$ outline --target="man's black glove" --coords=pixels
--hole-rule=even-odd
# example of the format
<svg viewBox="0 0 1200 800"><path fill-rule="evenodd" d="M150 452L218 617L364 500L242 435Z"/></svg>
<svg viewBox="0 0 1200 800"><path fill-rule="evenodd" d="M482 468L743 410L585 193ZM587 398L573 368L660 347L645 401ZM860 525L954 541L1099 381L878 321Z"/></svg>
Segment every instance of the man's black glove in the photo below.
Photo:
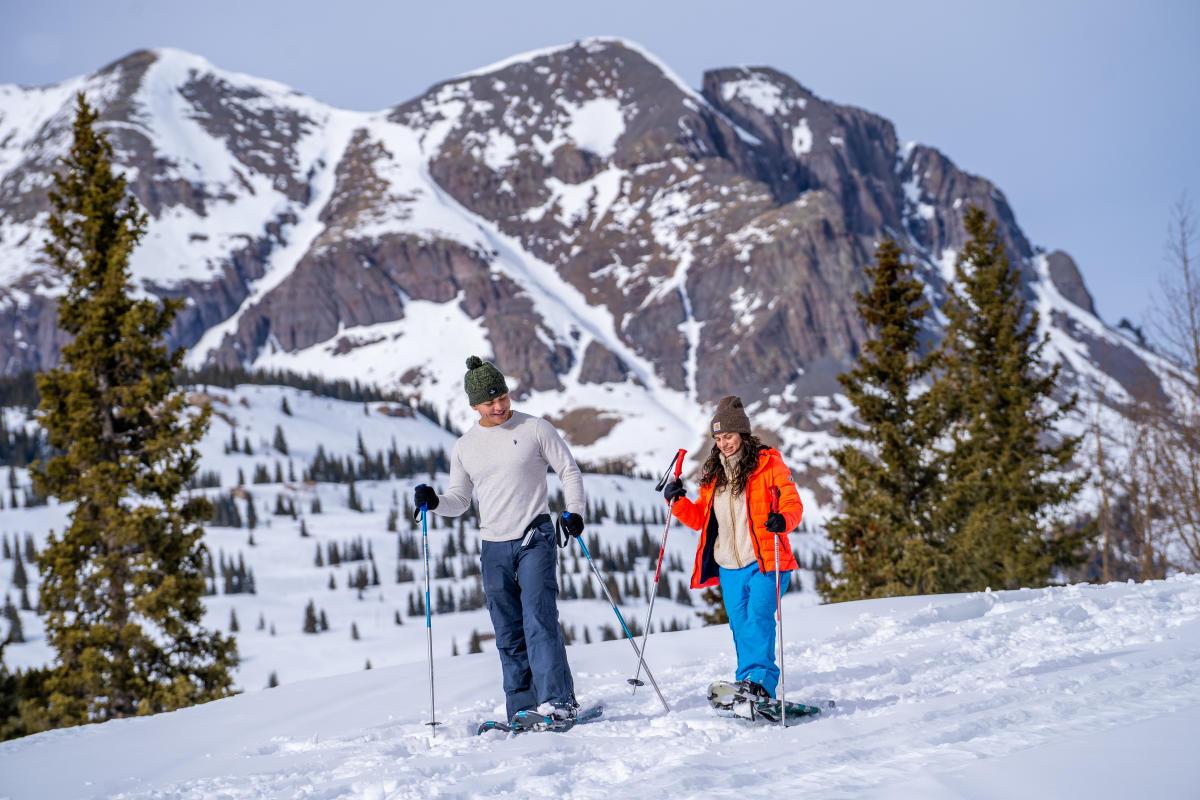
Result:
<svg viewBox="0 0 1200 800"><path fill-rule="evenodd" d="M684 489L682 480L678 479L668 483L664 488L664 497L668 503L673 503L675 500L686 497L686 493Z"/></svg>
<svg viewBox="0 0 1200 800"><path fill-rule="evenodd" d="M583 516L577 513L563 512L560 517L560 521L563 529L571 536L580 537L584 529L584 521Z"/></svg>
<svg viewBox="0 0 1200 800"><path fill-rule="evenodd" d="M782 514L776 512L772 512L768 514L765 524L766 530L773 533L783 533L786 529L786 521Z"/></svg>
<svg viewBox="0 0 1200 800"><path fill-rule="evenodd" d="M414 508L419 509L423 506L428 510L433 510L438 506L439 502L438 496L433 488L424 484L420 484L415 487L414 494Z"/></svg>

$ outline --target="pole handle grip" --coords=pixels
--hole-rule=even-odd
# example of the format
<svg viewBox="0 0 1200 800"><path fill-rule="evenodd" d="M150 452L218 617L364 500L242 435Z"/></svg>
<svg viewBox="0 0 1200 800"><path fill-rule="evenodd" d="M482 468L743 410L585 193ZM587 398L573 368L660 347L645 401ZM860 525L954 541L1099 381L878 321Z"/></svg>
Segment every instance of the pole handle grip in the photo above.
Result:
<svg viewBox="0 0 1200 800"><path fill-rule="evenodd" d="M674 477L677 481L681 476L683 462L687 451L684 449L679 449L676 458L674 466Z"/></svg>

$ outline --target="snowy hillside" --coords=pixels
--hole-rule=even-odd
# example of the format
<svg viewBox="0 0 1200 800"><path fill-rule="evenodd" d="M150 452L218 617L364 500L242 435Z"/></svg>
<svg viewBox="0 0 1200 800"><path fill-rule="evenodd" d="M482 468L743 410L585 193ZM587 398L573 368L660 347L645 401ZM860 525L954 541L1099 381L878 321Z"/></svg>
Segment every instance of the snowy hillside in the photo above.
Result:
<svg viewBox="0 0 1200 800"><path fill-rule="evenodd" d="M230 632L236 618L240 663L234 683L242 691L262 690L273 678L281 684L364 669L412 662L425 658L421 532L407 512L414 484L426 482L445 488L444 466L430 482L428 454L449 454L456 436L402 404L344 402L285 387L248 386L193 392L195 403L204 397L214 410L209 432L201 444L200 474L219 486L197 489L228 511L206 530L205 541L213 562L212 595L205 599L207 627ZM624 617L634 626L644 623L665 521L664 505L651 480L585 473L585 488L594 519L587 532L598 567L615 581ZM473 518L451 521L428 515L438 655L467 654L474 633L481 649L494 653L478 572L478 532ZM572 548L561 558L562 620L569 637L581 643L619 634L618 624L581 552ZM654 606L654 629L695 627L699 593L686 589L695 552L696 535L675 523L668 541L660 594ZM36 605L37 570L23 550L27 539L39 550L49 530L62 530L68 510L58 505L13 508L8 497L0 514L0 536L17 552L29 581L24 597ZM4 660L12 668L39 666L53 659L34 610L18 610L26 642L7 647ZM828 552L827 542L810 527L823 513L806 491L806 531L792 536L801 565L816 565ZM303 481L321 451L329 462L352 463L358 472L353 489L361 512L350 508L350 484L327 474ZM364 450L370 466L412 460L418 465L413 476L372 478L363 465ZM22 605L15 557L0 561L0 585L16 607ZM317 634L302 632L308 602L329 625ZM798 572L805 604L817 603L813 571ZM18 496L27 488L28 474L17 469ZM10 408L5 415L11 428L23 413ZM238 527L232 527L229 506L237 511ZM254 506L255 528L249 529L250 503ZM560 487L550 474L551 496Z"/></svg>
<svg viewBox="0 0 1200 800"><path fill-rule="evenodd" d="M731 639L723 627L653 635L647 651L649 664L673 708L666 715L651 691L632 696L625 681L634 667L632 651L623 641L571 646L569 652L581 701L605 703L605 718L563 734L473 735L474 724L502 709L498 662L492 653L446 658L442 638L436 663L438 732L430 735L426 666L420 661L254 692L169 714L51 732L0 744L0 795L13 800L315 798L394 800L440 797L700 798L745 797L990 799L995 798L1195 798L1200 776L1194 741L1200 726L1200 577L1188 576L1157 582L862 602L810 608L798 596L785 602L787 688L790 698L835 698L838 707L818 719L785 730L711 715L702 693L709 679L728 676L734 666Z"/></svg>

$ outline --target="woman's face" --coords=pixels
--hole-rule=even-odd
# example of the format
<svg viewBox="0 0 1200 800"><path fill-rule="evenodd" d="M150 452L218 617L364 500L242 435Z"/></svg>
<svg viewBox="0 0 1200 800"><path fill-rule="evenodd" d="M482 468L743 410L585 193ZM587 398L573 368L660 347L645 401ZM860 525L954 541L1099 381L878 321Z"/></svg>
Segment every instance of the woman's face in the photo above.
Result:
<svg viewBox="0 0 1200 800"><path fill-rule="evenodd" d="M718 448L725 457L729 457L741 447L742 441L741 433L732 432L716 434L714 438Z"/></svg>

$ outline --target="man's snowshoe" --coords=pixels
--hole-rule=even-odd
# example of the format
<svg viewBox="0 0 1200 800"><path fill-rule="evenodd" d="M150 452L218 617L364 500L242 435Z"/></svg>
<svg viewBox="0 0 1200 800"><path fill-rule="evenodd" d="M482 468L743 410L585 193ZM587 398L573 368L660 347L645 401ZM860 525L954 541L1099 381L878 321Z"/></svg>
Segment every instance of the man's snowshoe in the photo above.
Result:
<svg viewBox="0 0 1200 800"><path fill-rule="evenodd" d="M596 720L602 715L604 709L602 705L595 705L585 709L569 708L555 708L544 714L532 710L518 711L509 723L490 721L482 723L476 733L481 734L493 730L516 733L541 731L564 732L579 724Z"/></svg>

